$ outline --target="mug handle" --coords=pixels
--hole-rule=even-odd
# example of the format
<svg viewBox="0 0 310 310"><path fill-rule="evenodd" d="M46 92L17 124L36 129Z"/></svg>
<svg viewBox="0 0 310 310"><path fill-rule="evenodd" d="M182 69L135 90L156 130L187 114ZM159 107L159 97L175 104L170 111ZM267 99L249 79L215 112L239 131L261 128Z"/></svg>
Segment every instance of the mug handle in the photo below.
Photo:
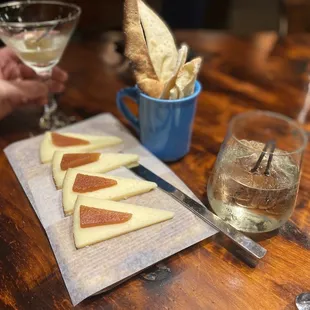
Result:
<svg viewBox="0 0 310 310"><path fill-rule="evenodd" d="M117 94L116 100L117 106L119 110L122 114L128 121L135 130L139 133L140 131L140 126L138 118L134 115L132 113L127 106L123 100L124 97L128 97L132 99L139 106L139 102L138 98L139 94L137 88L135 87L129 87L127 88L121 89Z"/></svg>

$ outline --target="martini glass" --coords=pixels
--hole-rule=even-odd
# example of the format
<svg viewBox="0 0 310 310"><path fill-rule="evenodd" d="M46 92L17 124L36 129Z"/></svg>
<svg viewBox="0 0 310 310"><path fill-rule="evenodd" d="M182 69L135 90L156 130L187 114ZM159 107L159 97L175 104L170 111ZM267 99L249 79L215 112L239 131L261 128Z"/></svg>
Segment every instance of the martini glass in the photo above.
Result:
<svg viewBox="0 0 310 310"><path fill-rule="evenodd" d="M74 4L55 1L44 1L16 1L4 3L0 5L0 37L5 44L14 50L23 63L31 68L45 81L50 80L53 67L58 63L77 24L81 11L80 7ZM68 117L57 109L57 103L53 95L49 94L49 103L44 106L44 112L39 123L39 127L44 130L48 130L62 127L72 122L72 118Z"/></svg>

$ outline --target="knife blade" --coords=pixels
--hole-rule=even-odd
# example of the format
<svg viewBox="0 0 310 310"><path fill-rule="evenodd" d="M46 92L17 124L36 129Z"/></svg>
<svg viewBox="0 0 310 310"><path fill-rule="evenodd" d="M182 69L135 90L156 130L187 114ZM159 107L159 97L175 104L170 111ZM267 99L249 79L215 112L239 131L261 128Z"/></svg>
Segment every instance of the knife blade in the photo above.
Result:
<svg viewBox="0 0 310 310"><path fill-rule="evenodd" d="M140 164L138 166L130 168L130 170L143 179L157 183L158 187L175 199L197 216L212 227L217 230L224 234L248 253L256 258L260 259L265 256L267 250L251 239L240 232L232 226L221 219L216 215L210 211L203 205L197 202L184 193L149 170L145 167Z"/></svg>

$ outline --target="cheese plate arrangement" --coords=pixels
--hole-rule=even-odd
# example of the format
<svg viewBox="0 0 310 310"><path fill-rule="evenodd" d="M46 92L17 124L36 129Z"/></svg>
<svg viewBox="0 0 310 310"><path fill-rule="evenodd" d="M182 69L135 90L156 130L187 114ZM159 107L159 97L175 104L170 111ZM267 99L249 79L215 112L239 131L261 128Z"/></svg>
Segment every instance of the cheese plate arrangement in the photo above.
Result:
<svg viewBox="0 0 310 310"><path fill-rule="evenodd" d="M57 131L57 138L62 142L61 150L51 147L52 133L48 134L50 141L46 144L46 134L14 143L6 148L5 152L11 165L46 232L74 306L91 295L110 288L164 259L216 233L216 231L164 192L158 188L156 183L140 179L128 167L134 167L139 163L184 192L193 199L198 200L183 182L164 164L143 147L111 114L102 114ZM114 139L117 143L99 145L91 150L78 149L83 141L95 136L101 141ZM42 148L47 146L52 154L48 163L42 163ZM55 175L62 173L58 186ZM65 153L70 155L63 160Z"/></svg>

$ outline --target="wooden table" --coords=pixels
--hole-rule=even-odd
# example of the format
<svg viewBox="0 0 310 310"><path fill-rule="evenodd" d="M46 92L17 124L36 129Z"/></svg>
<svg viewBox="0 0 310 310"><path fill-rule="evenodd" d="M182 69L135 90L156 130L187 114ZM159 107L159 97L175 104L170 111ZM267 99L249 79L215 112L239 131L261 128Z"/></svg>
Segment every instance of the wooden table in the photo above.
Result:
<svg viewBox="0 0 310 310"><path fill-rule="evenodd" d="M256 264L246 258L220 234L179 253L163 262L171 271L163 273L155 282L142 275L138 275L108 293L90 298L78 305L78 309L293 309L296 294L310 290L310 148L305 153L304 167L296 209L292 218L280 231L261 237L260 243L268 250L267 256ZM305 101L308 80L307 62L310 58L310 36L302 35L279 40L271 33L260 34L247 38L237 38L220 32L177 32L178 40L187 42L197 54L204 56L205 60L200 77L204 90L200 97L194 129L191 151L186 157L170 166L202 200L206 201L206 186L208 175L217 155L231 117L241 112L252 109L266 109L283 113L297 119ZM13 172L2 150L0 156L0 309L70 309L72 305L48 241L40 224ZM115 93L131 79L127 66L113 50L112 42L119 34L112 34L100 40L71 43L62 59L62 66L71 73L68 88L61 100L62 106L82 119L101 112L110 112L124 121L115 107ZM28 137L35 119L31 112L23 112L12 116L0 122L0 145L2 149L11 142ZM159 271L154 267L145 272Z"/></svg>

